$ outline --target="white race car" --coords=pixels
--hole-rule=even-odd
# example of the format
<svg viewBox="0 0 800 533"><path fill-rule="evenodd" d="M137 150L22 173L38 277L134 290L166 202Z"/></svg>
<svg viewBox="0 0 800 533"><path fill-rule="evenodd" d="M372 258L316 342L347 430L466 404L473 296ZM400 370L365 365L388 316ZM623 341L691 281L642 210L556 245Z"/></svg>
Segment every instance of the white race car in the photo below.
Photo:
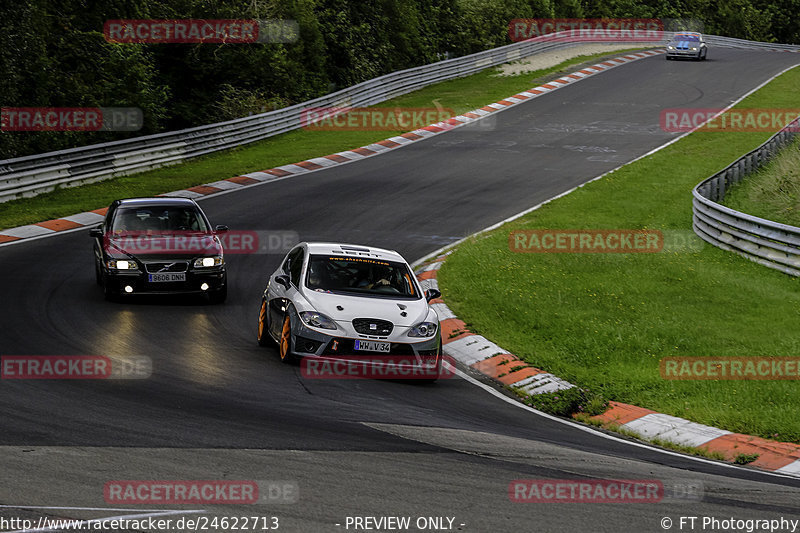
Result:
<svg viewBox="0 0 800 533"><path fill-rule="evenodd" d="M258 341L260 345L277 342L281 359L288 362L304 357L337 358L364 357L395 362L399 359L439 369L441 364L441 339L438 316L428 302L442 295L435 288L423 292L410 266L397 252L373 247L342 244L302 242L293 248L270 278L263 294L258 323Z"/></svg>

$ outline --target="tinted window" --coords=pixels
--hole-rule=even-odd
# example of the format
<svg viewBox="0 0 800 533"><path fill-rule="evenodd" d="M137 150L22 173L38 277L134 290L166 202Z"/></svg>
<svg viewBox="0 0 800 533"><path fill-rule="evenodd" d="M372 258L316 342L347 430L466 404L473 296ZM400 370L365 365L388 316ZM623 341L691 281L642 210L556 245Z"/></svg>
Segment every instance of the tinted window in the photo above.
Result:
<svg viewBox="0 0 800 533"><path fill-rule="evenodd" d="M292 252L289 257L289 274L291 282L299 288L300 284L303 260L303 248L299 248Z"/></svg>
<svg viewBox="0 0 800 533"><path fill-rule="evenodd" d="M152 207L123 207L116 209L114 217L112 231L118 233L129 231L151 231L156 233L161 232L179 231L208 232L209 228L200 212L196 208L188 206L156 206Z"/></svg>
<svg viewBox="0 0 800 533"><path fill-rule="evenodd" d="M412 280L413 274L405 263L368 258L319 255L312 255L309 260L308 272L305 285L310 289L322 292L348 293L379 296L383 295L388 296L415 299L420 297Z"/></svg>

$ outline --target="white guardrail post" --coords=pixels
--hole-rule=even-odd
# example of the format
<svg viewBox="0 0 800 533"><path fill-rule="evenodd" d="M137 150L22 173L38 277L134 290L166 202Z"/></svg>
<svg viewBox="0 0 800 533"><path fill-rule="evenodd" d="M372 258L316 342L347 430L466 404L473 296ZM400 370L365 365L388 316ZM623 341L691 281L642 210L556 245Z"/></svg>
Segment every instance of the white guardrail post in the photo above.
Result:
<svg viewBox="0 0 800 533"><path fill-rule="evenodd" d="M242 145L300 128L303 109L312 108L361 107L372 105L435 83L468 75L483 69L544 52L591 42L609 42L580 39L566 42L561 34L552 34L461 57L387 74L312 100L281 109L224 122L170 132L4 160L0 160L0 202L32 196L61 187L78 185L117 177L181 162L190 158ZM800 46L761 43L708 35L706 41L713 46L800 51ZM672 32L663 32L664 41L652 45L660 46L671 37Z"/></svg>
<svg viewBox="0 0 800 533"><path fill-rule="evenodd" d="M758 263L793 276L800 276L800 228L771 221L736 211L720 204L730 187L741 181L745 176L761 167L793 140L794 136L800 129L800 116L760 146L700 183L693 190L693 229L700 238L719 248L736 253Z"/></svg>

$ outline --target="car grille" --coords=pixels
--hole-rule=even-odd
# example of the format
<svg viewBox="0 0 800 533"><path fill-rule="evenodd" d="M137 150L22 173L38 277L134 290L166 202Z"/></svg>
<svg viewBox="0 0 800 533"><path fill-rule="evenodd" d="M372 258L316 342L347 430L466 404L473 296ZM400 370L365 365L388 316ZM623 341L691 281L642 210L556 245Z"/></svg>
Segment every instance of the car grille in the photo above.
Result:
<svg viewBox="0 0 800 533"><path fill-rule="evenodd" d="M352 321L355 331L361 334L376 336L385 336L391 334L394 325L389 321L379 319L367 318L357 318Z"/></svg>
<svg viewBox="0 0 800 533"><path fill-rule="evenodd" d="M186 272L188 267L188 263L184 261L177 262L160 262L146 263L145 267L148 273L171 272Z"/></svg>

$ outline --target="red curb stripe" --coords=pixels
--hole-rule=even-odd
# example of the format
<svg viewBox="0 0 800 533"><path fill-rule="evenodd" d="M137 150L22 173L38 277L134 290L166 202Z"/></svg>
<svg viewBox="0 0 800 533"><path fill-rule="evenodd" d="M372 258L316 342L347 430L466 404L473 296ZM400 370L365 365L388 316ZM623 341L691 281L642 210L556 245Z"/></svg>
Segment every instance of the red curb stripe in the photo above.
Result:
<svg viewBox="0 0 800 533"><path fill-rule="evenodd" d="M376 143L376 144L387 147L388 148L393 148L399 146L400 146L400 144L396 142L387 139L387 140L380 141Z"/></svg>
<svg viewBox="0 0 800 533"><path fill-rule="evenodd" d="M352 152L357 153L361 155L368 156L374 155L376 152L363 147L359 147L351 150Z"/></svg>
<svg viewBox="0 0 800 533"><path fill-rule="evenodd" d="M516 94L515 96L514 94L514 98L523 99L523 100L526 99L531 98L528 96L520 94Z"/></svg>
<svg viewBox="0 0 800 533"><path fill-rule="evenodd" d="M442 340L443 344L447 344L466 336L474 335L474 333L468 331L464 322L457 318L451 318L440 321L440 325Z"/></svg>
<svg viewBox="0 0 800 533"><path fill-rule="evenodd" d="M497 111L496 109L487 105L488 106L481 107L480 109L485 111L492 112Z"/></svg>
<svg viewBox="0 0 800 533"><path fill-rule="evenodd" d="M565 80L561 79L557 79L553 81L559 83L564 84L568 84L569 82Z"/></svg>
<svg viewBox="0 0 800 533"><path fill-rule="evenodd" d="M90 211L90 212L98 214L104 216L107 214L108 208L109 207L105 207L103 208L94 210Z"/></svg>
<svg viewBox="0 0 800 533"><path fill-rule="evenodd" d="M35 225L48 229L55 231L62 231L79 227L83 225L68 220L60 219L51 220L37 223Z"/></svg>
<svg viewBox="0 0 800 533"><path fill-rule="evenodd" d="M542 94L546 91L542 91L538 89L530 89L526 92L529 92L535 94Z"/></svg>
<svg viewBox="0 0 800 533"><path fill-rule="evenodd" d="M435 126L428 126L420 129L433 132L439 132L444 131L444 128L439 127Z"/></svg>
<svg viewBox="0 0 800 533"><path fill-rule="evenodd" d="M601 65L605 65L611 67L617 66L616 65L616 64L609 61L605 61L607 62L602 62Z"/></svg>
<svg viewBox="0 0 800 533"><path fill-rule="evenodd" d="M583 69L578 72L581 72L585 74L590 75L594 74L596 72L591 71L587 69Z"/></svg>
<svg viewBox="0 0 800 533"><path fill-rule="evenodd" d="M401 137L412 140L417 140L422 138L422 136L420 135L409 132L402 134Z"/></svg>
<svg viewBox="0 0 800 533"><path fill-rule="evenodd" d="M463 123L455 118L451 118L446 121L447 124L454 125L459 125Z"/></svg>
<svg viewBox="0 0 800 533"><path fill-rule="evenodd" d="M262 172L270 174L279 177L283 177L295 174L294 173L284 170L285 169L274 168L272 169L263 170Z"/></svg>
<svg viewBox="0 0 800 533"><path fill-rule="evenodd" d="M556 89L558 86L548 83L541 86L550 89Z"/></svg>
<svg viewBox="0 0 800 533"><path fill-rule="evenodd" d="M739 434L728 434L714 439L702 445L711 451L721 452L729 460L733 460L740 454L759 454L758 458L749 464L769 470L776 470L791 463L800 458L800 446L792 443L783 443L769 440L758 437Z"/></svg>
<svg viewBox="0 0 800 533"><path fill-rule="evenodd" d="M513 105L513 102L504 99L498 102L497 103L508 106Z"/></svg>
<svg viewBox="0 0 800 533"><path fill-rule="evenodd" d="M468 112L463 115L464 116L470 118L475 119L479 118L481 115L472 112Z"/></svg>
<svg viewBox="0 0 800 533"><path fill-rule="evenodd" d="M13 241L20 240L21 238L19 237L15 237L7 235L4 235L0 234L0 243L12 242Z"/></svg>
<svg viewBox="0 0 800 533"><path fill-rule="evenodd" d="M581 77L574 74L569 74L567 77L577 80L583 79Z"/></svg>
<svg viewBox="0 0 800 533"><path fill-rule="evenodd" d="M222 189L210 186L204 185L197 186L185 189L185 190L205 195L213 194L221 191Z"/></svg>
<svg viewBox="0 0 800 533"><path fill-rule="evenodd" d="M599 415L592 417L593 420L601 421L605 424L624 424L640 418L648 414L654 414L656 411L618 402L612 401L609 404L609 409L605 412Z"/></svg>
<svg viewBox="0 0 800 533"><path fill-rule="evenodd" d="M429 270L421 273L422 274L417 275L417 279L419 280L434 279L437 277L437 271L435 270Z"/></svg>
<svg viewBox="0 0 800 533"><path fill-rule="evenodd" d="M317 170L323 168L323 166L309 161L301 161L293 164L297 165L307 170Z"/></svg>
<svg viewBox="0 0 800 533"><path fill-rule="evenodd" d="M500 382L507 385L511 385L533 376L544 373L542 370L529 366L527 366L520 370L501 377L497 378ZM511 363L509 370L515 366Z"/></svg>
<svg viewBox="0 0 800 533"><path fill-rule="evenodd" d="M244 176L238 176L229 178L225 180L242 185L249 185L259 183L259 181L255 179Z"/></svg>
<svg viewBox="0 0 800 533"><path fill-rule="evenodd" d="M334 161L338 163L344 163L352 160L338 154L333 154L331 155L323 156L327 159Z"/></svg>
<svg viewBox="0 0 800 533"><path fill-rule="evenodd" d="M521 363L518 358L511 354L499 354L470 365L471 367L488 376L497 379L500 374L507 374L510 369Z"/></svg>

